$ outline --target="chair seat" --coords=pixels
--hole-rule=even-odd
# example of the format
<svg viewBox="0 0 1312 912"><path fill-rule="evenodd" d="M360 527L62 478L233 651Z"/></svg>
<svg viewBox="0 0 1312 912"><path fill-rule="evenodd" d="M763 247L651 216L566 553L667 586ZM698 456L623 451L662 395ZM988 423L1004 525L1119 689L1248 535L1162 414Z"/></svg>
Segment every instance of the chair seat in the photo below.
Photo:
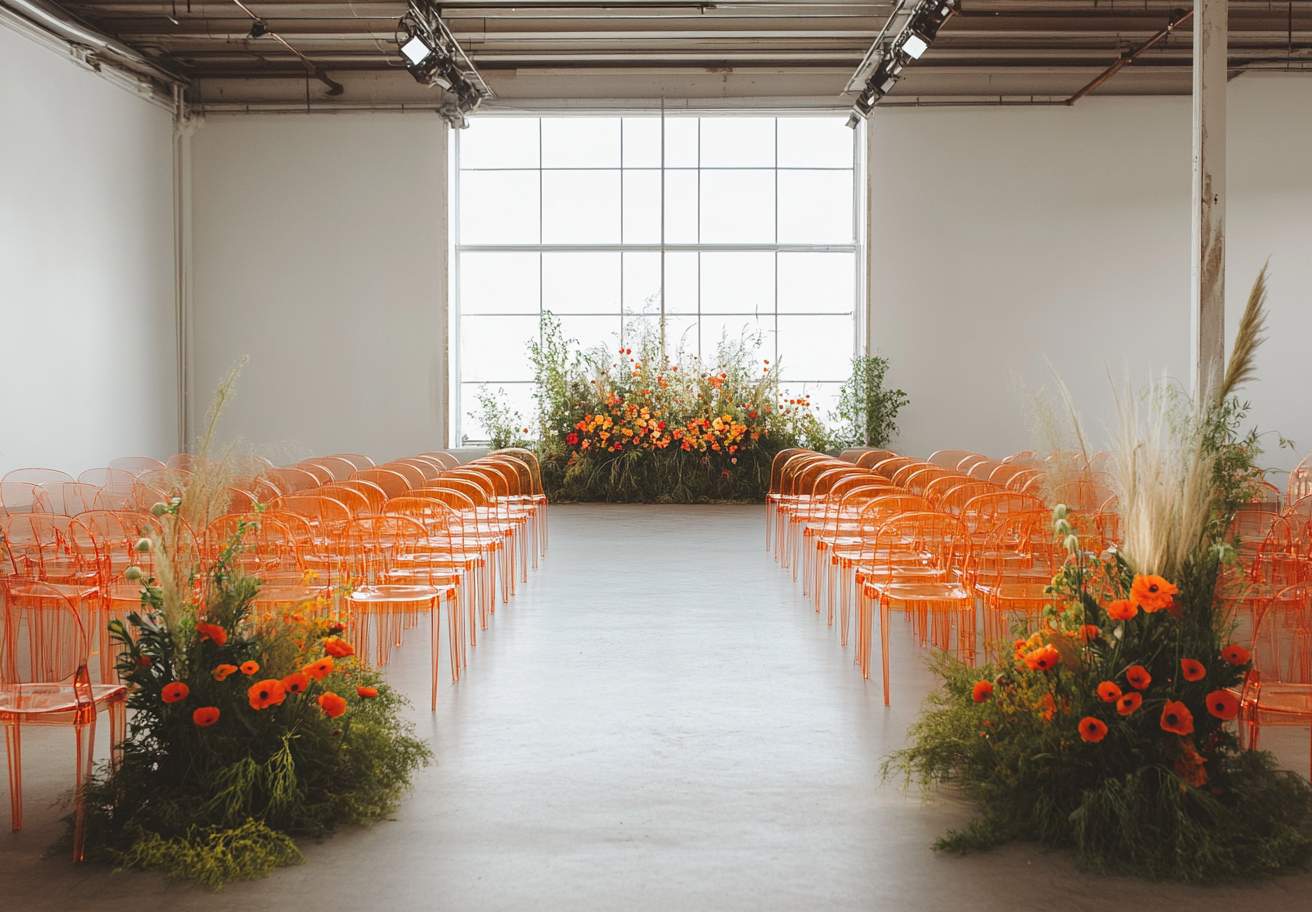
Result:
<svg viewBox="0 0 1312 912"><path fill-rule="evenodd" d="M964 601L972 598L966 589L957 583L913 580L909 580L898 577L869 583L867 588L878 594L885 600L900 601Z"/></svg>
<svg viewBox="0 0 1312 912"><path fill-rule="evenodd" d="M18 722L32 724L72 724L79 714L91 715L103 704L126 697L126 688L121 685L89 685L94 707L81 706L72 684L31 683L3 686L0 690L0 722L11 723Z"/></svg>
<svg viewBox="0 0 1312 912"><path fill-rule="evenodd" d="M1312 685L1271 682L1261 685L1256 701L1250 701L1251 706L1260 716L1262 723L1277 723L1282 717L1297 716L1303 717L1301 724L1308 724L1312 719Z"/></svg>
<svg viewBox="0 0 1312 912"><path fill-rule="evenodd" d="M450 589L429 585L405 584L389 584L361 587L353 590L345 597L350 601L355 603L374 604L430 601L445 594L450 594Z"/></svg>

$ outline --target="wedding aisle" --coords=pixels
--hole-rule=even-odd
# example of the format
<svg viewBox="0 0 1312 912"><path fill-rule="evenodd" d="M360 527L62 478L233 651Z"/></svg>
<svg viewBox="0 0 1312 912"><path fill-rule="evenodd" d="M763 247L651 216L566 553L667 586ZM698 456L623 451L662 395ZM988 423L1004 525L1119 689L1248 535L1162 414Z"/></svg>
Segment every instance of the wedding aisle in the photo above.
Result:
<svg viewBox="0 0 1312 912"><path fill-rule="evenodd" d="M24 731L29 826L0 840L0 886L7 908L30 910L252 910L322 905L345 909L472 910L894 910L1155 909L1187 903L1192 912L1249 905L1268 910L1305 909L1312 876L1303 872L1257 885L1201 889L1079 874L1064 857L1023 844L964 858L930 852L933 839L969 818L970 808L954 799L927 803L879 780L880 757L898 746L932 680L901 623L894 635L893 672L898 682L891 709L884 709L879 682L863 680L831 629L764 549L762 507L625 507L596 505L552 507L550 554L511 603L499 607L458 685L441 680L437 713L427 712L428 662L426 630L412 632L387 669L388 679L419 704L412 715L438 756L390 821L302 844L310 862L215 894L151 874L108 875L106 868L41 857L58 830L47 807L64 786L63 731Z"/></svg>

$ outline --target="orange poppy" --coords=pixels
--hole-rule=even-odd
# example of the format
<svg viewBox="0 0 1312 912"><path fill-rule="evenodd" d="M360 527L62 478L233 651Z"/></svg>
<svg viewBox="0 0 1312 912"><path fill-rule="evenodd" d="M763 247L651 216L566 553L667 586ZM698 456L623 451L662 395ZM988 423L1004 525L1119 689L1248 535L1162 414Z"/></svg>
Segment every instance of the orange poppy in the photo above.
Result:
<svg viewBox="0 0 1312 912"><path fill-rule="evenodd" d="M1166 701L1161 719L1161 727L1166 731L1181 735L1187 735L1193 733L1194 729L1192 713L1181 701Z"/></svg>
<svg viewBox="0 0 1312 912"><path fill-rule="evenodd" d="M348 656L354 655L354 650L352 645L342 639L333 637L324 641L324 650L331 656L335 658L344 658Z"/></svg>
<svg viewBox="0 0 1312 912"><path fill-rule="evenodd" d="M1107 611L1109 617L1114 620L1128 620L1133 618L1137 613L1137 609L1133 603L1129 600L1118 600L1108 604Z"/></svg>
<svg viewBox="0 0 1312 912"><path fill-rule="evenodd" d="M368 686L357 686L357 695L363 698L373 698L378 696L378 692L376 688Z"/></svg>
<svg viewBox="0 0 1312 912"><path fill-rule="evenodd" d="M269 679L257 683L248 690L249 703L254 710L261 710L270 706L281 704L285 700L286 692L281 680Z"/></svg>
<svg viewBox="0 0 1312 912"><path fill-rule="evenodd" d="M203 727L207 727L216 723L220 716L220 711L217 707L209 706L196 709L193 713L193 722L198 726Z"/></svg>
<svg viewBox="0 0 1312 912"><path fill-rule="evenodd" d="M993 685L987 681L976 682L973 688L972 695L974 702L981 703L987 700L993 693Z"/></svg>
<svg viewBox="0 0 1312 912"><path fill-rule="evenodd" d="M1250 655L1249 650L1242 646L1235 644L1230 644L1223 648L1221 652L1221 657L1228 663L1236 665L1242 665L1247 664L1250 660Z"/></svg>
<svg viewBox="0 0 1312 912"><path fill-rule="evenodd" d="M302 668L302 672L317 681L321 680L333 671L334 665L332 657L325 657L307 665Z"/></svg>
<svg viewBox="0 0 1312 912"><path fill-rule="evenodd" d="M221 627L217 625L206 623L197 623L195 628L197 633L201 636L202 640L207 639L211 640L218 646L222 646L226 643L227 637L226 631Z"/></svg>
<svg viewBox="0 0 1312 912"><path fill-rule="evenodd" d="M1126 677L1129 684L1137 690L1143 691L1150 685L1152 680L1151 676L1145 668L1141 665L1132 665L1126 672Z"/></svg>
<svg viewBox="0 0 1312 912"><path fill-rule="evenodd" d="M331 718L336 718L343 714L347 708L346 701L340 696L334 693L328 692L321 695L317 701L323 711Z"/></svg>
<svg viewBox="0 0 1312 912"><path fill-rule="evenodd" d="M1055 714L1056 710L1056 704L1053 696L1049 693L1045 693L1036 706L1045 721L1046 722L1051 721Z"/></svg>
<svg viewBox="0 0 1312 912"><path fill-rule="evenodd" d="M1100 628L1094 625L1082 625L1079 631L1080 636L1085 643L1089 642L1099 637L1101 632Z"/></svg>
<svg viewBox="0 0 1312 912"><path fill-rule="evenodd" d="M1142 696L1137 692L1132 691L1123 695L1117 702L1117 710L1120 715L1127 716L1132 714L1142 705Z"/></svg>
<svg viewBox="0 0 1312 912"><path fill-rule="evenodd" d="M310 680L303 672L296 672L282 679L281 683L285 691L290 694L297 694L305 692L310 687Z"/></svg>
<svg viewBox="0 0 1312 912"><path fill-rule="evenodd" d="M212 677L217 681L223 682L229 676L239 671L237 666L229 664L220 664L212 671Z"/></svg>
<svg viewBox="0 0 1312 912"><path fill-rule="evenodd" d="M256 673L260 670L259 664L253 661L248 661L241 664L240 669L241 672L246 675L252 675Z"/></svg>
<svg viewBox="0 0 1312 912"><path fill-rule="evenodd" d="M1026 666L1033 670L1047 671L1056 667L1060 662L1060 652L1050 644L1026 654L1023 658Z"/></svg>
<svg viewBox="0 0 1312 912"><path fill-rule="evenodd" d="M1180 590L1159 576L1135 576L1131 591L1131 600L1146 612L1151 613L1167 608L1175 607L1173 597Z"/></svg>
<svg viewBox="0 0 1312 912"><path fill-rule="evenodd" d="M1192 682L1200 680L1206 675L1206 669L1202 664L1192 659L1185 658L1181 660L1182 670L1183 677L1188 681Z"/></svg>
<svg viewBox="0 0 1312 912"><path fill-rule="evenodd" d="M1209 694L1206 699L1206 703L1209 713L1218 718L1227 721L1235 719L1238 714L1240 707L1238 699L1230 692L1226 690L1218 690Z"/></svg>
<svg viewBox="0 0 1312 912"><path fill-rule="evenodd" d="M185 683L179 682L172 682L163 687L161 696L165 703L171 703L178 702L185 699L189 693L189 688Z"/></svg>
<svg viewBox="0 0 1312 912"><path fill-rule="evenodd" d="M1106 735L1108 730L1106 724L1094 717L1085 717L1079 723L1078 729L1081 737L1084 741L1092 743L1100 742Z"/></svg>
<svg viewBox="0 0 1312 912"><path fill-rule="evenodd" d="M1109 681L1100 683L1097 688L1098 695L1103 701L1111 703L1119 700L1122 696L1122 692L1119 686Z"/></svg>

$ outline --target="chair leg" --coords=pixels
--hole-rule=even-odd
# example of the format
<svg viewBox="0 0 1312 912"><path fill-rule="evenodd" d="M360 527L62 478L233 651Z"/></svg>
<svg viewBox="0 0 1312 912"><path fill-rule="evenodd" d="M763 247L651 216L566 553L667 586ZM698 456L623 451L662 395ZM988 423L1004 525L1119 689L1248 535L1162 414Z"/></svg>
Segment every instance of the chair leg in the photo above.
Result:
<svg viewBox="0 0 1312 912"><path fill-rule="evenodd" d="M7 751L11 802L12 824L13 830L20 830L22 825L21 743L21 727L19 722L6 723L6 745Z"/></svg>
<svg viewBox="0 0 1312 912"><path fill-rule="evenodd" d="M73 862L81 862L84 856L86 819L85 804L85 786L92 772L96 719L94 714L88 724L75 727L75 735L77 742L77 757L74 834L73 839Z"/></svg>
<svg viewBox="0 0 1312 912"><path fill-rule="evenodd" d="M883 691L885 706L890 706L889 685L889 664L891 613L890 606L881 598L879 606L880 612L881 654L883 677Z"/></svg>

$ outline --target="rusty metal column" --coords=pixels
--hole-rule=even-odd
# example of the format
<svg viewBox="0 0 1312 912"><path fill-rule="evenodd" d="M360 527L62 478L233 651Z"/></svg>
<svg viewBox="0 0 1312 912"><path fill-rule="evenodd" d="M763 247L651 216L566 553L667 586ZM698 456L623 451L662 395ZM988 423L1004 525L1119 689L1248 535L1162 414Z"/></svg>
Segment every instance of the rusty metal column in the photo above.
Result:
<svg viewBox="0 0 1312 912"><path fill-rule="evenodd" d="M1226 115L1228 28L1228 0L1195 0L1193 21L1194 43L1193 68L1193 158L1191 275L1191 365L1195 399L1203 397L1219 380L1224 367L1224 294L1226 155Z"/></svg>

